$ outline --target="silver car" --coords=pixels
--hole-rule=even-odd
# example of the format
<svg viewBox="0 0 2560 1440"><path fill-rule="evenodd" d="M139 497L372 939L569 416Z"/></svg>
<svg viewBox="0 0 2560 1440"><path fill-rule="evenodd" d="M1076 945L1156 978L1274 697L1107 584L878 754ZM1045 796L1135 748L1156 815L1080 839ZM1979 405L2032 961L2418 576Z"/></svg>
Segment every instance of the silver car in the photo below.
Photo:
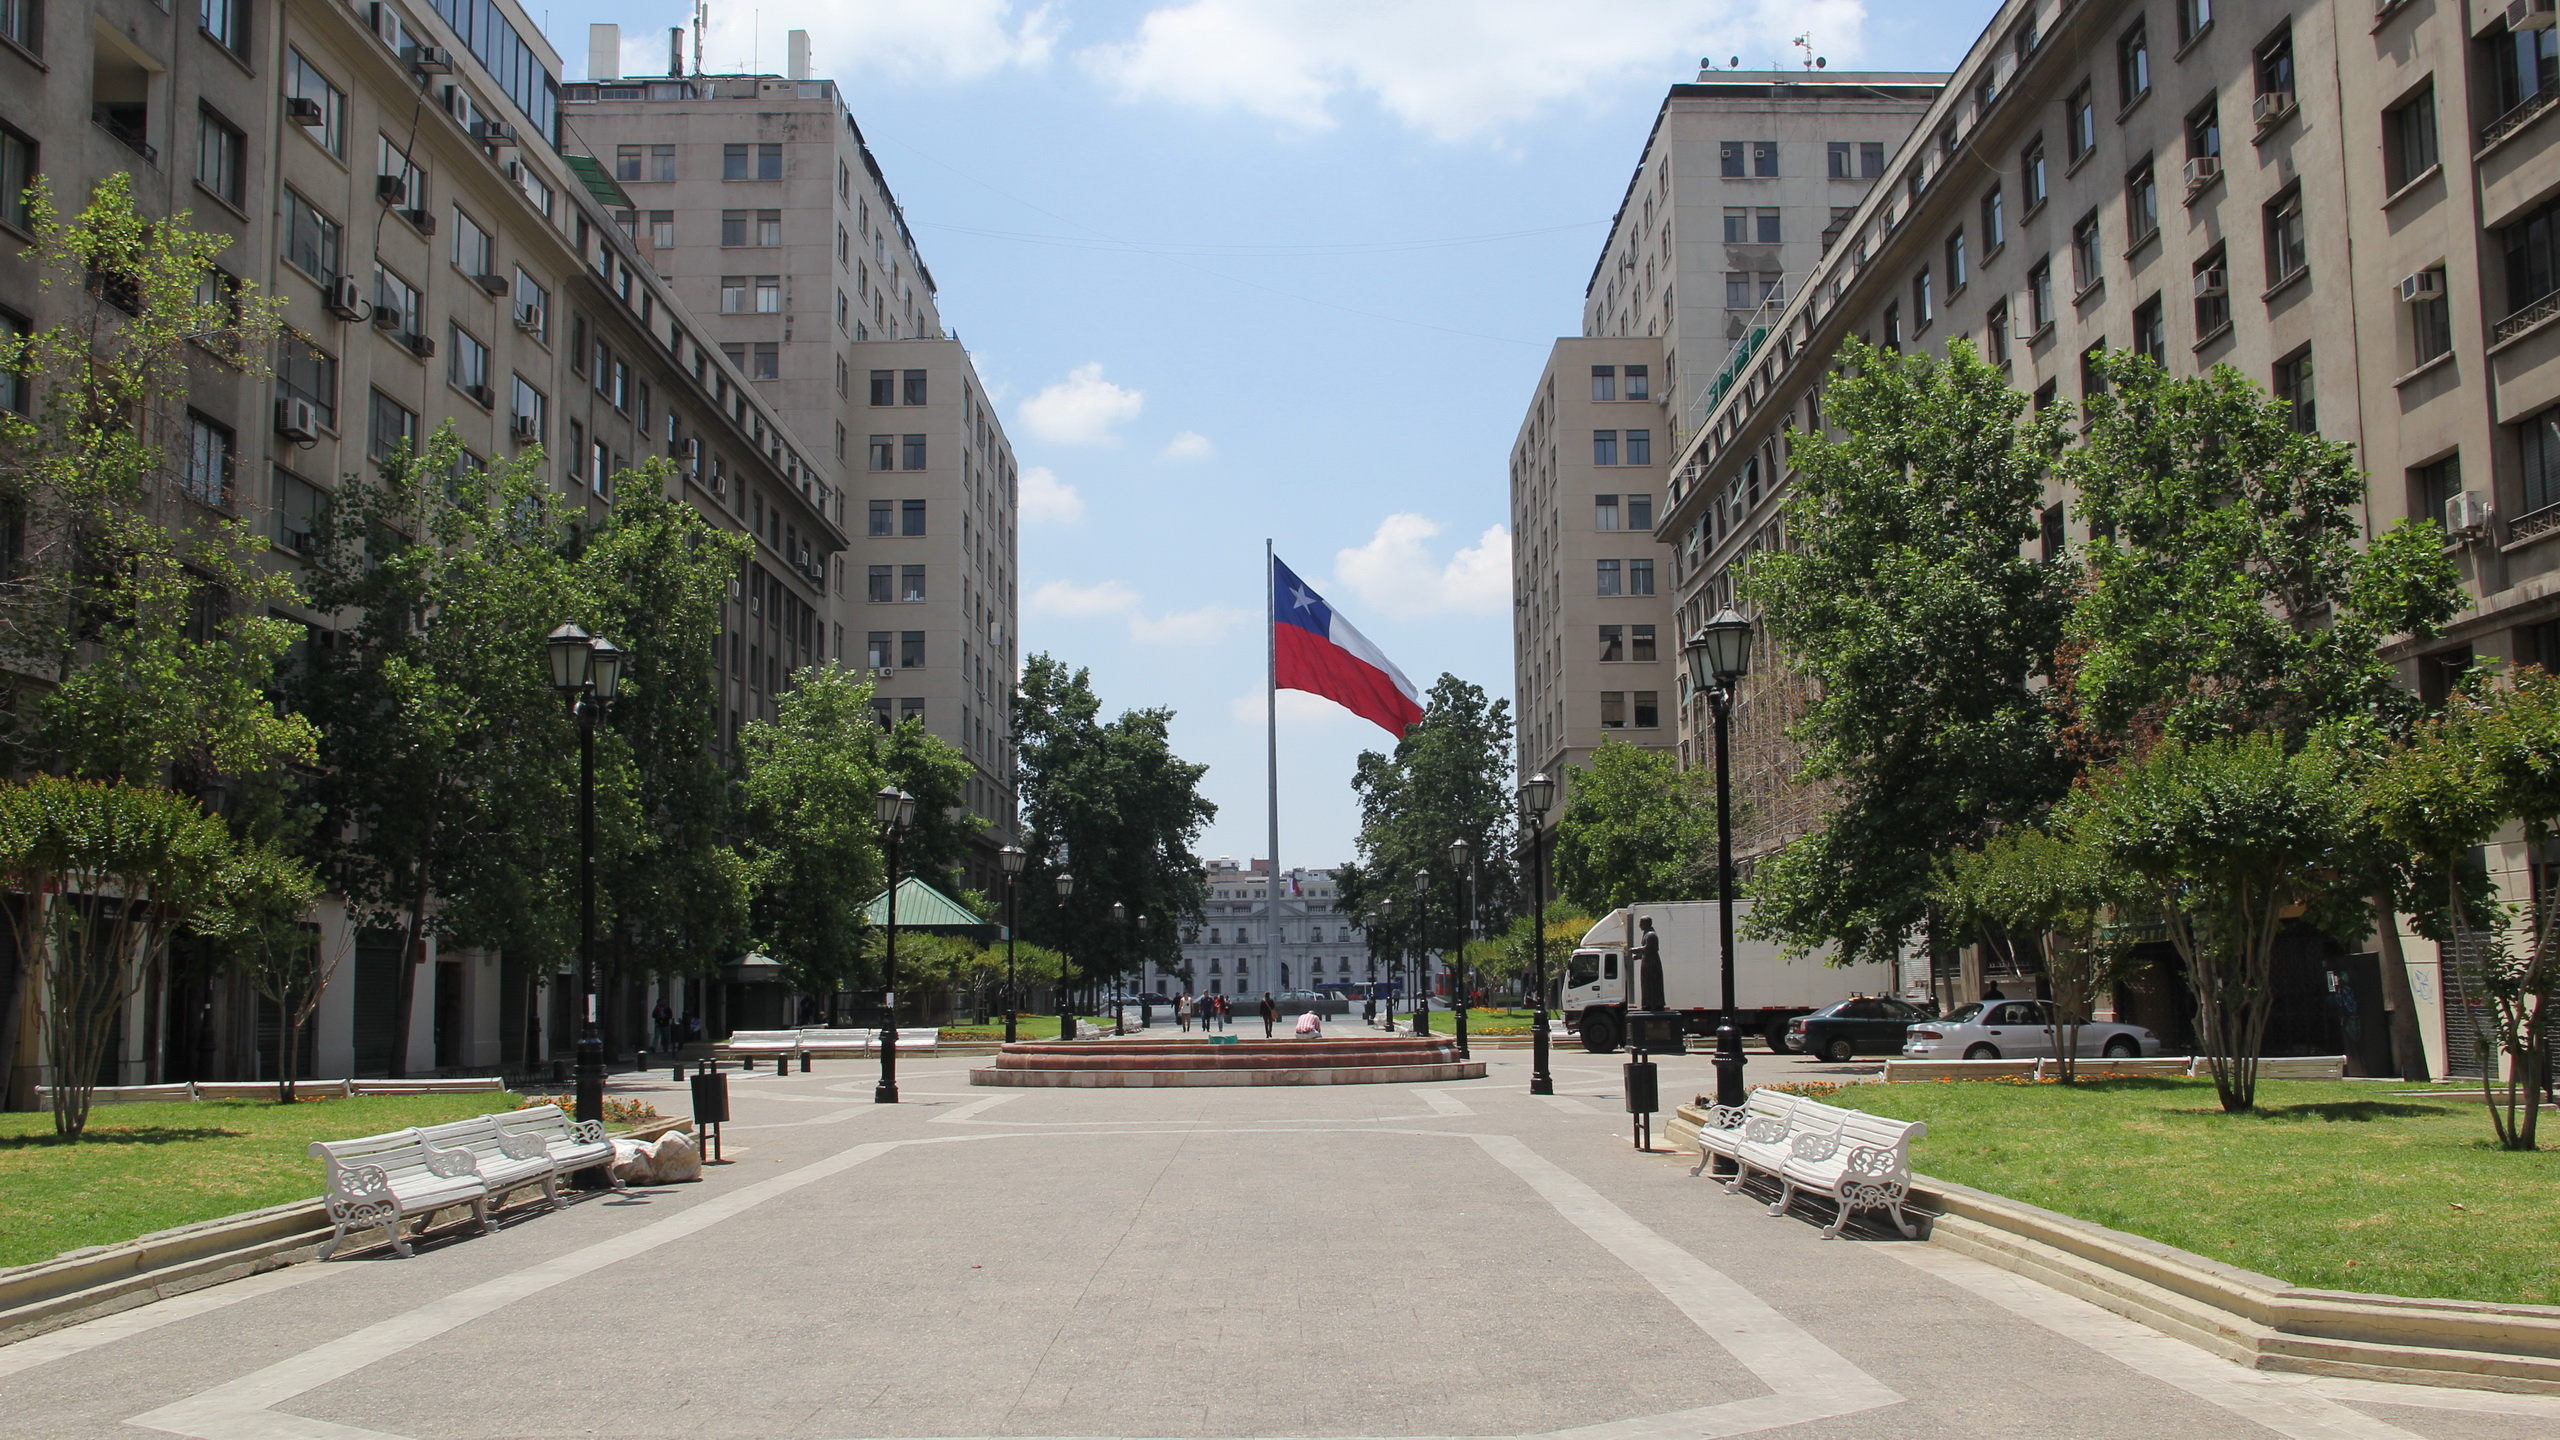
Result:
<svg viewBox="0 0 2560 1440"><path fill-rule="evenodd" d="M1941 1019L1925 1019L1913 1023L1905 1035L1904 1057L1925 1059L2034 1059L2056 1054L2055 1011L2049 1000L2004 1000L1970 1002ZM2129 1058L2161 1054L2160 1040L2143 1027L2105 1022L2088 1022L2078 1029L2076 1051L2080 1057Z"/></svg>

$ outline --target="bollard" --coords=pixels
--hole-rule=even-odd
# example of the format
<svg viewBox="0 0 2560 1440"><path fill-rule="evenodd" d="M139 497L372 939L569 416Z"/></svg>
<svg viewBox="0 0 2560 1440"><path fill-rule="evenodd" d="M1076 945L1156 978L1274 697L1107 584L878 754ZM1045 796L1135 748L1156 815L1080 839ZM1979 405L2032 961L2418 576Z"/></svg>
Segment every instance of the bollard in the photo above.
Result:
<svg viewBox="0 0 2560 1440"><path fill-rule="evenodd" d="M1651 1117L1659 1108L1658 1079L1657 1067L1639 1050L1624 1066L1625 1108L1632 1118L1634 1147L1640 1152L1651 1150Z"/></svg>
<svg viewBox="0 0 2560 1440"><path fill-rule="evenodd" d="M752 1073L755 1069L754 1058L751 1052L742 1056L741 1063L741 1070Z"/></svg>

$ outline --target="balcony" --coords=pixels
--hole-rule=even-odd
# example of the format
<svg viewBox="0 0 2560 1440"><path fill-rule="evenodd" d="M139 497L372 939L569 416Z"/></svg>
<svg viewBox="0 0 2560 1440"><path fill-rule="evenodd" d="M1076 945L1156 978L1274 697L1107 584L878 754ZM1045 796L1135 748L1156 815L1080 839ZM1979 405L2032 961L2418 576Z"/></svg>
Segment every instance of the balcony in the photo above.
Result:
<svg viewBox="0 0 2560 1440"><path fill-rule="evenodd" d="M92 106L93 121L103 129L151 163L157 164L157 151L145 138L149 111L145 105L100 102Z"/></svg>

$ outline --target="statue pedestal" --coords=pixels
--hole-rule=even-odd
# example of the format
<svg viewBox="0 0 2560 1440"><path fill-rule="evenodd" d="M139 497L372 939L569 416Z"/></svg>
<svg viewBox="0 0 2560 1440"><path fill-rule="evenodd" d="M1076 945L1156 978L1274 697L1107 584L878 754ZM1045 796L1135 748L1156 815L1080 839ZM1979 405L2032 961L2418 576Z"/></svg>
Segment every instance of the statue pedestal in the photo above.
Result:
<svg viewBox="0 0 2560 1440"><path fill-rule="evenodd" d="M1627 1013L1625 1043L1630 1049L1652 1054L1686 1054L1681 1016L1675 1012L1634 1010Z"/></svg>

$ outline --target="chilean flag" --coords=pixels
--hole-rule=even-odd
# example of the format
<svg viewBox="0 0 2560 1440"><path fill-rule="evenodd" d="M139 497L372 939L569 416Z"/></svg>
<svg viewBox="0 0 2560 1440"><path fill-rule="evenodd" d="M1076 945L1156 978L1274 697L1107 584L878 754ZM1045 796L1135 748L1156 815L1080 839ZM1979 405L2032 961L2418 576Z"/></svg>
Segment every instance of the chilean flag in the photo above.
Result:
<svg viewBox="0 0 2560 1440"><path fill-rule="evenodd" d="M1274 688L1297 689L1330 699L1400 737L1425 714L1416 687L1390 661L1276 557L1272 560Z"/></svg>

